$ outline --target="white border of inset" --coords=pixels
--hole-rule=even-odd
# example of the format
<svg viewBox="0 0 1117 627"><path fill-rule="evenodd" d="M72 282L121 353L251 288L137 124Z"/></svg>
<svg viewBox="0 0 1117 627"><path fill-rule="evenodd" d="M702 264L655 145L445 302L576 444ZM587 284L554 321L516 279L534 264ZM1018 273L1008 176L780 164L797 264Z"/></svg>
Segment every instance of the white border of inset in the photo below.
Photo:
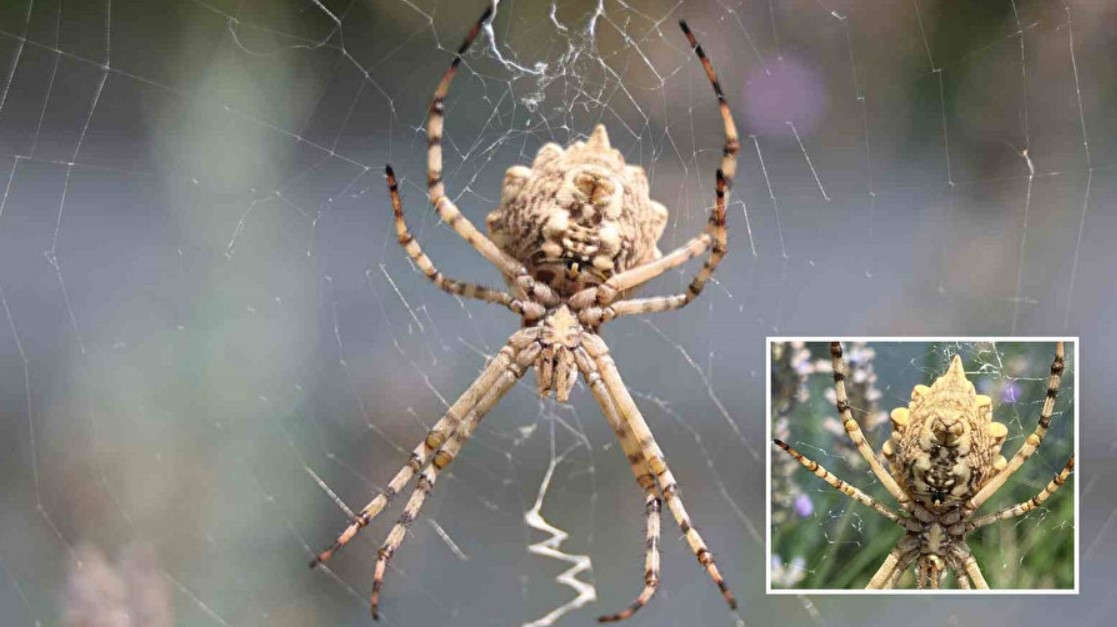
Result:
<svg viewBox="0 0 1117 627"><path fill-rule="evenodd" d="M961 336L957 337L941 336L848 336L832 337L810 336L769 336L765 342L765 430L767 444L772 442L771 397L771 345L776 342L829 342L833 341L882 343L933 342L995 343L1000 342L1074 342L1072 366L1075 377L1073 426L1075 463L1074 474L1074 589L992 589L988 590L940 589L891 589L885 590L772 588L771 572L771 473L772 451L770 445L765 460L765 591L766 595L868 595L925 596L980 595L1049 595L1054 596L1079 595L1081 584L1080 564L1081 538L1080 492L1083 461L1080 455L1080 437L1079 418L1081 411L1079 397L1081 382L1079 369L1081 342L1078 336Z"/></svg>

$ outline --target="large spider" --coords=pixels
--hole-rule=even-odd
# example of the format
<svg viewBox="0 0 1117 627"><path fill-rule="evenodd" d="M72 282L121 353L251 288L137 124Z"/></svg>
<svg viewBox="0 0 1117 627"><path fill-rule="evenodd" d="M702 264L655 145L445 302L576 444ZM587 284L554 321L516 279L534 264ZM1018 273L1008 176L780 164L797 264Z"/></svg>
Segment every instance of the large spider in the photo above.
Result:
<svg viewBox="0 0 1117 627"><path fill-rule="evenodd" d="M626 164L621 154L611 147L604 126L597 126L586 142L575 142L565 149L553 143L541 147L531 167L512 166L505 175L499 207L486 218L491 237L486 237L463 215L446 193L441 176L444 99L464 54L491 15L491 8L473 26L437 87L428 112L428 183L430 199L440 218L502 272L509 292L448 278L435 268L407 227L392 166L385 168L399 241L415 265L438 287L452 294L502 305L522 317L522 326L412 452L409 461L324 552L311 561L312 568L328 559L374 519L417 473L422 473L402 514L378 552L370 603L375 620L385 571L441 472L450 464L484 416L531 366L535 370L539 394L566 401L580 371L618 438L637 481L645 491L646 545L644 588L633 604L623 611L599 618L603 622L625 620L649 601L659 584L659 512L664 499L692 552L734 610L737 604L718 570L714 558L688 516L665 457L623 382L599 330L603 324L620 316L677 310L696 299L726 253L726 198L735 170L739 141L729 108L712 66L684 21L679 24L702 64L717 98L726 136L721 164L716 174L715 203L704 232L664 256L656 245L667 222L667 208L650 199L644 169ZM634 288L709 251L708 259L682 295L632 299Z"/></svg>
<svg viewBox="0 0 1117 627"><path fill-rule="evenodd" d="M845 384L847 370L840 341L829 343L837 407L846 433L876 476L901 507L898 513L837 477L778 438L773 443L835 489L875 511L906 530L867 585L866 589L892 589L907 570L915 565L918 588L941 588L948 572L953 572L959 588L989 589L988 585L965 540L968 534L987 525L1025 514L1040 506L1065 483L1075 464L1073 454L1060 472L1033 498L990 514L975 517L975 512L996 493L1039 447L1048 431L1064 368L1064 343L1058 341L1037 426L1009 461L999 453L1008 432L1004 424L992 421L992 398L978 393L966 376L960 355L954 356L947 371L930 386L916 385L908 405L891 411L892 437L881 446L888 470L880 463L852 414Z"/></svg>

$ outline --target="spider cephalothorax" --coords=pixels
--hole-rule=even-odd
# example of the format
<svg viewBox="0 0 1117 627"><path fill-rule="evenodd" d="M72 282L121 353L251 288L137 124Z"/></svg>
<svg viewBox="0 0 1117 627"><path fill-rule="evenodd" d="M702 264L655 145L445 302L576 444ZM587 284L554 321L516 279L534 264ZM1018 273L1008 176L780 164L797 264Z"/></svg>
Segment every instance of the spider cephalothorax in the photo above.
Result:
<svg viewBox="0 0 1117 627"><path fill-rule="evenodd" d="M999 454L1008 430L1003 424L992 421L992 402L989 396L976 394L974 386L966 377L960 356L955 355L947 372L930 386L918 385L913 389L909 406L894 409L891 413L893 430L892 439L883 445L883 454L889 459L891 472L898 482L916 502L933 511L939 512L958 507L972 496L987 479L1005 466L1006 460Z"/></svg>
<svg viewBox="0 0 1117 627"><path fill-rule="evenodd" d="M715 174L714 203L704 231L664 256L656 246L667 220L667 209L648 198L648 183L642 168L626 165L620 153L611 147L605 129L599 125L586 140L565 148L550 143L541 148L531 168L516 166L507 171L499 208L487 217L491 239L480 232L447 195L442 178L442 140L444 99L464 54L492 13L487 10L470 31L436 90L429 109L427 182L430 199L439 217L502 273L508 292L446 277L437 269L408 228L393 168L385 168L398 238L414 265L438 287L454 295L501 305L520 317L521 326L410 454L408 462L353 519L331 547L317 555L310 565L322 564L366 527L418 473L418 484L377 555L369 606L377 617L380 593L389 560L393 557L443 469L450 464L486 414L530 368L535 370L539 393L565 402L580 373L617 437L639 486L643 489L646 526L644 586L634 603L620 612L601 617L606 622L626 619L649 601L659 585L659 535L661 506L665 503L691 551L732 609L737 603L717 568L714 558L683 506L677 483L656 440L625 385L599 329L615 317L677 310L696 299L726 253L726 197L734 174L739 141L729 108L710 62L684 22L679 24L701 63L717 97L725 134L721 165ZM708 258L683 293L635 299L627 296L639 286L708 252Z"/></svg>
<svg viewBox="0 0 1117 627"><path fill-rule="evenodd" d="M605 127L599 124L587 140L575 142L565 149L554 143L543 145L530 167L514 166L507 170L502 189L500 206L488 215L487 223L491 238L500 248L525 265L533 276L562 295L569 296L587 287L598 285L614 274L662 257L657 244L667 222L667 208L649 198L648 184L643 168L626 164L620 152L611 147Z"/></svg>
<svg viewBox="0 0 1117 627"><path fill-rule="evenodd" d="M578 372L575 360L575 349L579 347L583 328L567 306L563 305L549 313L541 324L542 331L540 339L542 350L534 365L538 385L537 390L541 396L547 396L553 393L559 402L566 402L577 378Z"/></svg>
<svg viewBox="0 0 1117 627"><path fill-rule="evenodd" d="M866 462L900 507L900 514L834 475L781 440L774 443L831 486L907 530L866 586L871 589L893 588L910 566L917 567L917 587L940 588L949 572L953 572L960 588L989 588L966 542L967 535L978 528L1026 513L1042 505L1064 483L1074 466L1074 455L1041 492L1029 500L991 514L974 517L975 511L1003 486L1008 479L1038 449L1049 427L1064 367L1064 344L1058 341L1047 384L1047 393L1036 428L1009 462L999 454L1008 430L1003 424L992 421L992 398L978 394L966 376L961 358L955 354L946 373L929 385L916 385L909 406L891 411L892 437L881 447L890 469L880 463L854 417L845 389L846 369L840 342L830 343L836 403L845 430Z"/></svg>

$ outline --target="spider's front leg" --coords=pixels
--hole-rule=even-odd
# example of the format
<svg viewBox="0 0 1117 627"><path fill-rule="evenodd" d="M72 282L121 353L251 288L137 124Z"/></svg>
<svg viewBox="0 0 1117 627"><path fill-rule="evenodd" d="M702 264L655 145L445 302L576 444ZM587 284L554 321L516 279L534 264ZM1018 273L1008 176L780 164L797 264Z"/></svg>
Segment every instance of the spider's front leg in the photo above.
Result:
<svg viewBox="0 0 1117 627"><path fill-rule="evenodd" d="M649 601L658 587L660 579L660 557L659 552L660 530L660 510L662 503L656 488L656 478L648 471L644 455L616 406L593 360L582 346L574 350L575 361L587 385L601 406L607 421L615 433L628 460L637 482L645 492L645 504L646 526L644 587L635 601L627 608L618 613L599 617L598 622L616 622L629 618Z"/></svg>
<svg viewBox="0 0 1117 627"><path fill-rule="evenodd" d="M443 447L446 442L458 429L460 423L498 382L503 374L514 362L517 356L538 337L538 328L530 328L518 331L491 361L474 382L454 403L417 446L413 450L406 465L402 467L392 479L385 490L373 498L342 533L337 538L331 546L317 555L310 563L311 569L323 563L355 537L357 533L371 522L429 461L431 455Z"/></svg>
<svg viewBox="0 0 1117 627"><path fill-rule="evenodd" d="M503 366L496 381L463 419L448 441L434 456L430 463L422 473L401 515L378 552L370 601L371 614L374 619L378 619L379 599L388 564L405 539L408 528L417 517L427 497L434 486L440 473L452 463L458 453L471 436L487 412L493 408L537 358L542 348L538 342L532 341Z"/></svg>
<svg viewBox="0 0 1117 627"><path fill-rule="evenodd" d="M911 565L918 555L918 540L912 536L906 535L900 539L870 580L865 589L892 589L900 577Z"/></svg>
<svg viewBox="0 0 1117 627"><path fill-rule="evenodd" d="M582 337L582 345L600 374L602 381L615 409L605 403L601 403L603 411L619 413L638 445L644 458L646 470L655 476L667 504L686 541L699 563L718 587L731 609L735 610L737 606L735 599L717 568L714 557L693 525L678 494L678 486L652 433L622 380L605 342L597 334L585 333Z"/></svg>

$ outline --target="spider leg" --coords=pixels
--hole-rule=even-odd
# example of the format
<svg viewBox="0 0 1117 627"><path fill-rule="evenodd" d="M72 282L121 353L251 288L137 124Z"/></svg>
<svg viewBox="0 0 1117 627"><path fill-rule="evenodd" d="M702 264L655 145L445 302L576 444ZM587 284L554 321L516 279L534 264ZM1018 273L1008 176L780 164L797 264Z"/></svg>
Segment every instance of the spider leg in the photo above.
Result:
<svg viewBox="0 0 1117 627"><path fill-rule="evenodd" d="M714 557L693 525L678 494L678 486L652 433L622 380L605 342L596 334L584 333L582 345L597 367L608 392L632 434L638 443L645 459L646 468L655 476L668 506L687 543L700 564L719 589L731 609L736 609L736 601L716 566Z"/></svg>
<svg viewBox="0 0 1117 627"><path fill-rule="evenodd" d="M900 517L886 506L866 494L857 488L838 478L816 462L806 457L789 445L777 438L772 441L810 471L834 488L851 498L864 505L873 509L891 521L902 524Z"/></svg>
<svg viewBox="0 0 1117 627"><path fill-rule="evenodd" d="M890 587L894 573L899 570L898 565L900 562L902 555L898 548L894 548L889 554L873 576L865 589L884 589Z"/></svg>
<svg viewBox="0 0 1117 627"><path fill-rule="evenodd" d="M967 533L993 523L1023 515L1039 507L1056 491L1063 485L1074 467L1075 459L1073 454L1064 467L1043 489L1040 493L1028 500L994 513L982 516L966 524Z"/></svg>
<svg viewBox="0 0 1117 627"><path fill-rule="evenodd" d="M508 278L511 284L521 297L533 296L546 304L557 303L557 297L547 285L535 282L524 265L503 251L464 216L456 205L445 193L445 186L442 180L442 139L444 123L444 100L464 55L493 13L491 5L481 16L467 35L437 87L429 108L428 125L428 187L430 200L441 219Z"/></svg>
<svg viewBox="0 0 1117 627"><path fill-rule="evenodd" d="M885 589L891 589L895 588L900 579L915 560L917 556L917 552L913 551L906 556L902 558L889 578L884 586Z"/></svg>
<svg viewBox="0 0 1117 627"><path fill-rule="evenodd" d="M853 417L845 387L846 368L840 342L830 342L831 359L836 397L836 407L841 417L845 430L861 455L869 464L874 473L888 491L898 502L902 509L911 510L911 499L885 468L879 462L876 455L867 442L858 423Z"/></svg>
<svg viewBox="0 0 1117 627"><path fill-rule="evenodd" d="M378 552L370 601L371 616L378 621L378 604L387 565L406 537L407 529L417 517L427 497L434 486L440 473L451 463L489 410L493 408L523 374L539 354L541 345L533 341L502 367L495 382L463 419L444 446L434 455L430 463L423 471L401 515Z"/></svg>
<svg viewBox="0 0 1117 627"><path fill-rule="evenodd" d="M974 512L995 493L1023 464L1040 446L1049 427L1064 368L1064 342L1056 342L1056 353L1051 365L1045 400L1036 429L1026 440L1005 468L995 475L965 504L964 509L968 512Z"/></svg>
<svg viewBox="0 0 1117 627"><path fill-rule="evenodd" d="M492 360L469 388L464 392L413 450L406 465L401 468L389 483L387 488L368 503L346 529L341 533L330 547L323 551L310 562L311 569L326 561L351 540L359 531L370 523L427 463L431 454L440 449L451 435L456 431L463 418L473 409L498 382L503 373L512 365L517 355L535 340L539 332L536 327L518 331Z"/></svg>
<svg viewBox="0 0 1117 627"><path fill-rule="evenodd" d="M704 286L725 253L725 200L727 182L719 169L717 175L717 203L710 218L708 231L695 238L656 261L637 267L607 279L604 290L597 289L598 298L601 294L612 293L614 297L619 291L632 288L703 253L713 243L711 255L684 294L643 298L626 299L604 306L596 316L592 316L585 322L593 326L622 316L664 312L680 309L694 300L699 296ZM720 234L720 239L711 239L710 230ZM609 292L610 288L617 292Z"/></svg>
<svg viewBox="0 0 1117 627"><path fill-rule="evenodd" d="M709 217L706 230L682 246L653 262L630 269L610 277L604 284L583 291L572 299L572 304L576 309L594 304L603 307L610 304L618 294L636 287L675 267L679 266L709 250L710 256L688 286L686 293L658 298L640 299L617 310L615 315L624 315L674 310L682 307L696 299L726 253L727 249L726 214L726 197L735 175L739 140L735 124L719 81L711 63L685 21L680 21L679 25L699 59L711 84L718 102L724 128L725 140L722 159L715 179L715 204Z"/></svg>
<svg viewBox="0 0 1117 627"><path fill-rule="evenodd" d="M925 571L927 585L931 589L941 589L947 572L947 569L940 558L936 556L931 556L935 559L927 559L920 564L925 566Z"/></svg>
<svg viewBox="0 0 1117 627"><path fill-rule="evenodd" d="M894 587L899 578L908 568L918 555L918 539L910 535L906 535L899 540L866 586L866 589L888 589Z"/></svg>
<svg viewBox="0 0 1117 627"><path fill-rule="evenodd" d="M954 575L958 585L959 589L964 589L966 590L973 589L969 578L966 574L963 564L956 555L952 555L947 558L947 567Z"/></svg>
<svg viewBox="0 0 1117 627"><path fill-rule="evenodd" d="M968 590L973 588L969 579L969 578L962 569L955 568L954 573L960 589Z"/></svg>
<svg viewBox="0 0 1117 627"><path fill-rule="evenodd" d="M644 456L639 446L634 440L612 397L606 387L596 366L584 348L579 347L574 350L575 360L589 388L601 406L608 423L613 429L629 462L637 482L645 491L646 526L644 587L635 601L627 608L618 613L599 617L598 622L614 622L627 619L646 604L654 594L660 582L660 557L659 552L660 530L660 511L662 503L657 491L655 478L647 469Z"/></svg>
<svg viewBox="0 0 1117 627"><path fill-rule="evenodd" d="M962 559L962 564L965 574L972 581L974 589L987 590L989 587L975 559L972 554L968 553Z"/></svg>
<svg viewBox="0 0 1117 627"><path fill-rule="evenodd" d="M405 219L397 182L391 165L386 165L385 172L394 214L394 219L399 241L411 260L420 271L439 288L451 294L477 299L510 307L514 301L513 297L505 292L469 282L460 281L446 277L434 265L409 230Z"/></svg>
<svg viewBox="0 0 1117 627"><path fill-rule="evenodd" d="M710 215L706 231L658 259L616 274L600 285L583 290L570 299L571 306L576 309L588 308L594 304L605 308L602 312L603 321L622 315L667 311L680 308L697 298L725 252L725 196L728 184L721 169L716 172L717 182L717 202ZM712 252L702 269L688 287L686 293L673 296L622 301L613 306L612 316L608 306L618 294L636 287L703 254L708 250ZM618 310L616 306L629 302Z"/></svg>

